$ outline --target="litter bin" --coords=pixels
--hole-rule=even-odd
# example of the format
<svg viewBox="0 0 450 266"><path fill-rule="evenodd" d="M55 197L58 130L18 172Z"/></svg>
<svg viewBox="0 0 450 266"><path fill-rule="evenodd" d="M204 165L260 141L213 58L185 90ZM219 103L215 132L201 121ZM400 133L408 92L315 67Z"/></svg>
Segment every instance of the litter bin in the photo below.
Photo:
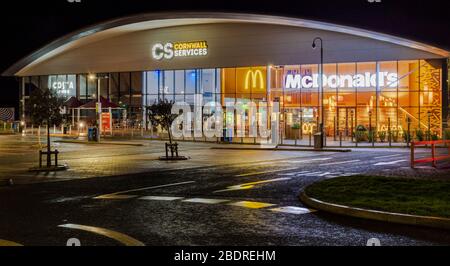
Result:
<svg viewBox="0 0 450 266"><path fill-rule="evenodd" d="M232 130L233 129L223 129L223 134L222 141L231 143L233 138L232 137L228 137L226 136L231 136Z"/></svg>
<svg viewBox="0 0 450 266"><path fill-rule="evenodd" d="M323 136L321 132L314 134L314 149L323 149L324 145L323 140Z"/></svg>
<svg viewBox="0 0 450 266"><path fill-rule="evenodd" d="M88 129L88 140L89 142L93 142L97 141L97 128L93 127L89 128Z"/></svg>

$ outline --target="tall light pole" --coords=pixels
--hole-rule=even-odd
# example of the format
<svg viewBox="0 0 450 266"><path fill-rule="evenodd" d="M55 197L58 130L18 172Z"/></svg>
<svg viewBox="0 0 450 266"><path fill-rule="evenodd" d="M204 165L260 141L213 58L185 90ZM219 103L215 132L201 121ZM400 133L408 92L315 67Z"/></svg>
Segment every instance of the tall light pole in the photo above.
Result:
<svg viewBox="0 0 450 266"><path fill-rule="evenodd" d="M93 80L97 80L97 97L96 95L97 100L97 104L96 108L97 116L96 114L97 120L97 142L100 142L101 131L102 123L102 112L101 93L101 80L104 79L108 79L109 77L105 75L106 76L101 76L93 74L91 74L90 76L89 74L89 79Z"/></svg>
<svg viewBox="0 0 450 266"><path fill-rule="evenodd" d="M320 132L322 135L322 145L321 145L323 148L324 138L325 138L324 133L324 100L323 79L323 63L324 59L323 48L323 42L322 38L318 37L317 37L313 40L312 47L314 49L316 49L317 45L316 44L317 41L320 41L320 62L319 79L320 97L321 119L319 127L320 128Z"/></svg>

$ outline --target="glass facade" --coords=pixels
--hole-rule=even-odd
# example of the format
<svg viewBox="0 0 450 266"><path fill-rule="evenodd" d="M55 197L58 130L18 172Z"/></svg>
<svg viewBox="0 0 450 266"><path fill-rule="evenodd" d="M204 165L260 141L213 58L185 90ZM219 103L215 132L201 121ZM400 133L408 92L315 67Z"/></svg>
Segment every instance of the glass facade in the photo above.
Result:
<svg viewBox="0 0 450 266"><path fill-rule="evenodd" d="M217 102L223 104L241 102L245 104L251 101L258 105L270 102L278 102L281 108L280 129L283 143L304 145L309 135L316 132L323 116L325 132L330 142L342 139L352 142L361 141L368 137L368 132L374 132L377 142L387 141L386 134L391 133L392 141L401 142L405 131L409 129L412 134L420 130L426 134L442 136L442 60L411 60L409 61L365 62L328 64L323 65L323 76L319 72L319 65L258 66L250 67L147 71L118 73L104 73L110 78L97 81L88 78L88 74L24 77L23 94L25 101L33 89L49 88L66 98L76 97L83 103L96 99L97 87L99 83L101 96L117 104L126 111L125 119L130 126L145 125L145 107L163 99L178 102L185 102L193 106L195 102L195 95L203 95L203 105L209 102ZM367 136L357 136L356 131L365 131ZM248 122L245 129L248 136ZM320 80L324 84L321 91ZM240 117L247 122L245 115Z"/></svg>

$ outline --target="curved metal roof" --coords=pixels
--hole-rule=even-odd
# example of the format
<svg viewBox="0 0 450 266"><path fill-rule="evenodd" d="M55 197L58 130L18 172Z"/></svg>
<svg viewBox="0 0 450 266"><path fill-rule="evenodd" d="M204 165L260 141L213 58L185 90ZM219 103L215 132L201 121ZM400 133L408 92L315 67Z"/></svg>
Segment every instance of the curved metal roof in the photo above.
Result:
<svg viewBox="0 0 450 266"><path fill-rule="evenodd" d="M254 23L278 25L299 27L336 32L362 37L395 44L431 53L443 57L450 57L450 52L427 44L376 32L328 23L302 19L297 18L243 13L193 12L170 12L168 13L153 13L136 15L117 19L98 24L75 32L62 37L54 41L42 48L36 51L14 64L3 73L4 76L11 76L15 75L19 76L27 69L48 59L74 48L104 39L135 31L187 25L222 23Z"/></svg>

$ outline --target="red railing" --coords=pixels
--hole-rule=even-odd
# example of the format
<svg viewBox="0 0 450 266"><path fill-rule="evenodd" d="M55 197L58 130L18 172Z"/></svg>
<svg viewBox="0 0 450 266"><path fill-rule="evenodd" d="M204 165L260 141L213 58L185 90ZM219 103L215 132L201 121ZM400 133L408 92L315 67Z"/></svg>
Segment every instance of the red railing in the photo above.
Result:
<svg viewBox="0 0 450 266"><path fill-rule="evenodd" d="M437 167L437 161L446 160L446 159L450 159L450 140L439 140L437 141L430 141L412 142L411 145L411 168L414 168L416 164L420 163L424 163L431 162L433 167ZM431 154L432 156L428 158L415 159L415 148L418 146L425 146L427 145L431 145ZM447 155L443 155L437 156L436 153L436 145L440 145L438 144L446 144L448 148L448 153Z"/></svg>

